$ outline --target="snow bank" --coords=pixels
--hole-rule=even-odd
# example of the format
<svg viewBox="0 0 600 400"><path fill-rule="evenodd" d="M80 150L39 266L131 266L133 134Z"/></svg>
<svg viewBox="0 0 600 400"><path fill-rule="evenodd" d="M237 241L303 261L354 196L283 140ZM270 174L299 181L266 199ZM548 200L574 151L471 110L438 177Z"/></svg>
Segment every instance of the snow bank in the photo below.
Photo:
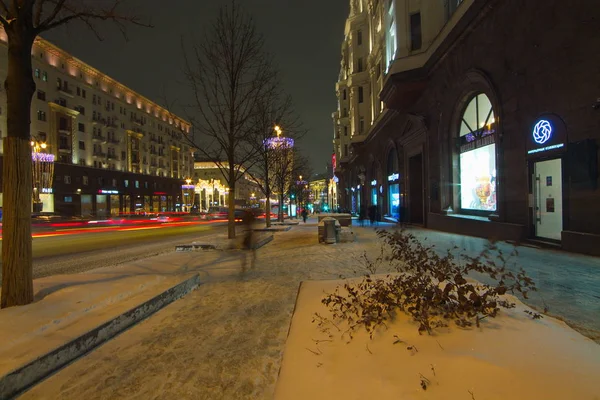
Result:
<svg viewBox="0 0 600 400"><path fill-rule="evenodd" d="M311 322L315 312L329 318L329 312L320 302L325 292L330 294L342 281L308 281L303 283L298 297L274 398L287 400L302 399L454 399L546 399L600 399L600 346L568 327L565 323L549 317L534 321L523 311L529 309L515 298L509 298L518 305L515 309L503 310L497 318L483 321L480 329L463 330L453 326L433 336L418 334L416 326L407 315L401 314L371 340L363 330L350 341L332 326L332 339ZM426 383L428 389L422 390L422 381Z"/></svg>

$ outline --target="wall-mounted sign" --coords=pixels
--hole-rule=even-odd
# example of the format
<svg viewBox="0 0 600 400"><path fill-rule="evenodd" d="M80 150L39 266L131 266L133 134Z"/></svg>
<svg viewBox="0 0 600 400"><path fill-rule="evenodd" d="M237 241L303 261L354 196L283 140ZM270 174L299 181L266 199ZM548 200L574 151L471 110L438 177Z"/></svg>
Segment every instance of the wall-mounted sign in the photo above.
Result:
<svg viewBox="0 0 600 400"><path fill-rule="evenodd" d="M97 193L102 194L118 194L120 193L116 190L109 190L101 189L97 191L99 192Z"/></svg>
<svg viewBox="0 0 600 400"><path fill-rule="evenodd" d="M41 193L50 194L54 193L53 192L53 188L42 188L41 191Z"/></svg>
<svg viewBox="0 0 600 400"><path fill-rule="evenodd" d="M544 119L538 121L535 125L532 133L534 142L541 145L547 142L551 138L553 129L551 123Z"/></svg>
<svg viewBox="0 0 600 400"><path fill-rule="evenodd" d="M528 154L533 154L551 150L559 149L564 147L564 143L561 143L559 144L547 146L541 148L533 149L528 151Z"/></svg>
<svg viewBox="0 0 600 400"><path fill-rule="evenodd" d="M388 181L390 182L395 181L399 179L399 174L397 173L395 173L388 176Z"/></svg>
<svg viewBox="0 0 600 400"><path fill-rule="evenodd" d="M533 124L530 132L527 136L527 155L531 156L547 152L560 152L565 151L568 143L567 132L566 126L563 120L555 114L545 114L537 119Z"/></svg>
<svg viewBox="0 0 600 400"><path fill-rule="evenodd" d="M372 186L376 186L377 184L377 180L372 180L371 183Z"/></svg>

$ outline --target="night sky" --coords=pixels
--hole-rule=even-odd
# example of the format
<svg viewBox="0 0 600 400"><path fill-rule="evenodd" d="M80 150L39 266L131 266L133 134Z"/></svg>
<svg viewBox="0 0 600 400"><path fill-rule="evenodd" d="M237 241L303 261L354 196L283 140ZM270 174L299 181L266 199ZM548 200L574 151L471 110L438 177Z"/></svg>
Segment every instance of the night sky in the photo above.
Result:
<svg viewBox="0 0 600 400"><path fill-rule="evenodd" d="M304 137L300 146L305 154L309 156L314 172L324 172L326 164L331 159L333 131L331 113L336 109L335 86L340 64L340 50L343 37L344 23L348 13L348 0L239 0L240 4L254 17L258 30L265 36L267 50L274 54L282 75L284 88L293 98L296 109L309 133ZM183 61L180 43L182 35L187 40L193 37L200 41L203 27L211 21L222 4L228 4L229 0L196 1L178 0L129 0L128 8L152 23L154 28L130 26L128 30L129 41L125 40L112 23L98 23L104 41L100 41L84 26L76 23L42 35L81 60L163 106L163 89L171 102L189 103L191 93L185 84L182 72Z"/></svg>

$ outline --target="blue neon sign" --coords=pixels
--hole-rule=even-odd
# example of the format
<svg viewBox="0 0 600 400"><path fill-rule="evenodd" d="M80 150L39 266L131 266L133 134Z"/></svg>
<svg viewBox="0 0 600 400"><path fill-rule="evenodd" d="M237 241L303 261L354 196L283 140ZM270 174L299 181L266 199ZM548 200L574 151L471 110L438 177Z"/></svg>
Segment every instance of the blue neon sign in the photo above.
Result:
<svg viewBox="0 0 600 400"><path fill-rule="evenodd" d="M535 125L532 133L534 142L540 145L544 144L551 138L553 130L551 123L547 120L539 120Z"/></svg>

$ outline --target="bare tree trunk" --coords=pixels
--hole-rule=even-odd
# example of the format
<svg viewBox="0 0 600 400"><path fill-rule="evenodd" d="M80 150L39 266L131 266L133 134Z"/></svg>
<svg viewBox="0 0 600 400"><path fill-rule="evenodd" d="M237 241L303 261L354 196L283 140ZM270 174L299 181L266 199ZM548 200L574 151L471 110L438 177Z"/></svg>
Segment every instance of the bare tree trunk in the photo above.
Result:
<svg viewBox="0 0 600 400"><path fill-rule="evenodd" d="M236 236L235 227L235 189L236 183L234 166L231 162L230 165L229 177L230 175L229 183L228 208L228 238L233 240Z"/></svg>
<svg viewBox="0 0 600 400"><path fill-rule="evenodd" d="M282 192L281 191L280 198L279 204L280 202L278 213L278 221L283 223L284 219L283 206L284 196Z"/></svg>
<svg viewBox="0 0 600 400"><path fill-rule="evenodd" d="M35 87L32 75L31 50L34 38L23 31L16 34L11 34L8 46L8 72L5 84L7 95L7 136L3 141L3 177L2 266L2 288L0 308L28 304L33 301L32 255L31 220L32 190L32 165L30 139L30 116L31 102Z"/></svg>
<svg viewBox="0 0 600 400"><path fill-rule="evenodd" d="M265 206L266 208L265 213L266 211L266 226L268 229L271 225L271 210L270 193L269 193L266 198Z"/></svg>

